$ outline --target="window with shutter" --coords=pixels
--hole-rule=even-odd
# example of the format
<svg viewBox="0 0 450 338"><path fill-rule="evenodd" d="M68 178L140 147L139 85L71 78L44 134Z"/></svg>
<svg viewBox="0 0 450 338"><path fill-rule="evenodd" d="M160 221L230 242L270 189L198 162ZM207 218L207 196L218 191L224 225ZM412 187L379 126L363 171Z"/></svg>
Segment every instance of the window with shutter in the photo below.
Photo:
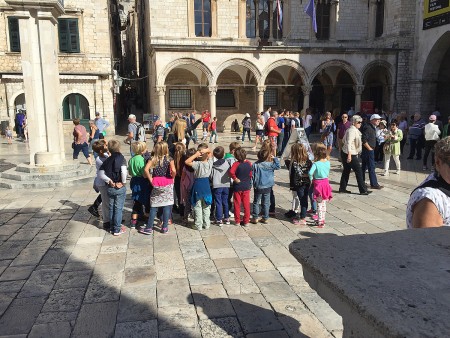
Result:
<svg viewBox="0 0 450 338"><path fill-rule="evenodd" d="M79 53L80 51L79 35L78 26L78 19L58 19L59 46L60 52L67 53Z"/></svg>
<svg viewBox="0 0 450 338"><path fill-rule="evenodd" d="M8 20L9 31L10 47L10 51L13 52L21 52L20 41L19 26L18 19L14 17L9 17Z"/></svg>

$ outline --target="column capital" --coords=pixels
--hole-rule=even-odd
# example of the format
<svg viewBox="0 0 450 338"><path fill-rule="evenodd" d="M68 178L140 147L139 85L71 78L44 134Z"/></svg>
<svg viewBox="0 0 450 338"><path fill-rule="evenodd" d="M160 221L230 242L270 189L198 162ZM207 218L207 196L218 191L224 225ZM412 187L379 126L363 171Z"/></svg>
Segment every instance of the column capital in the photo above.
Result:
<svg viewBox="0 0 450 338"><path fill-rule="evenodd" d="M209 90L209 94L210 96L212 95L216 95L218 88L217 86L209 86L208 89Z"/></svg>
<svg viewBox="0 0 450 338"><path fill-rule="evenodd" d="M304 96L305 95L310 95L311 90L312 92L313 86L309 85L303 85L305 86L301 86L301 88Z"/></svg>
<svg viewBox="0 0 450 338"><path fill-rule="evenodd" d="M158 95L162 96L165 95L166 87L167 86L159 86L155 88L157 89L156 90L158 94Z"/></svg>
<svg viewBox="0 0 450 338"><path fill-rule="evenodd" d="M356 95L361 95L363 93L365 86L363 85L356 85L352 88L354 89Z"/></svg>
<svg viewBox="0 0 450 338"><path fill-rule="evenodd" d="M260 94L261 92L264 93L266 89L266 86L258 86L257 89Z"/></svg>

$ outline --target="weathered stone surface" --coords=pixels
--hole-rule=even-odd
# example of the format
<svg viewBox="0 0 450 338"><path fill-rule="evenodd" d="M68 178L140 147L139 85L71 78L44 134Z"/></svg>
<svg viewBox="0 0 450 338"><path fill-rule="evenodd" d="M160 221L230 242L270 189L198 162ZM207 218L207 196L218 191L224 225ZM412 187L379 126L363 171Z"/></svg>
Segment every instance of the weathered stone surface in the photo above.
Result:
<svg viewBox="0 0 450 338"><path fill-rule="evenodd" d="M156 318L158 310L157 307L156 290L156 286L147 286L133 287L125 284L121 291L120 298L118 315L117 316L117 322L141 321L145 321Z"/></svg>
<svg viewBox="0 0 450 338"><path fill-rule="evenodd" d="M72 337L110 337L114 335L115 324L116 326L115 320L118 308L118 302L107 302L103 303L84 304L81 309L73 331Z"/></svg>
<svg viewBox="0 0 450 338"><path fill-rule="evenodd" d="M78 311L81 306L84 297L85 289L83 288L72 288L74 289L60 290L53 290L51 293L42 310L42 312L65 312Z"/></svg>
<svg viewBox="0 0 450 338"><path fill-rule="evenodd" d="M262 293L268 302L279 300L297 300L298 296L294 293L287 283L283 281L284 282L276 282L262 283L258 284L259 287Z"/></svg>
<svg viewBox="0 0 450 338"><path fill-rule="evenodd" d="M86 270L88 271L78 271L62 272L59 277L53 289L61 289L82 288L86 288L92 275L92 271Z"/></svg>
<svg viewBox="0 0 450 338"><path fill-rule="evenodd" d="M93 276L88 286L84 301L86 303L94 303L114 301L118 301L123 278L123 273L113 273L115 274L95 275Z"/></svg>
<svg viewBox="0 0 450 338"><path fill-rule="evenodd" d="M248 334L250 333L280 330L284 328L276 317L269 304L266 302L261 294L242 294L231 297L231 301L234 309L235 309L238 319L242 326L244 333Z"/></svg>
<svg viewBox="0 0 450 338"><path fill-rule="evenodd" d="M222 279L224 287L229 295L235 295L253 293L258 293L259 289L250 276L246 270L242 268L235 268L231 269L222 269L218 271Z"/></svg>
<svg viewBox="0 0 450 338"><path fill-rule="evenodd" d="M159 330L162 331L177 329L194 328L198 328L198 322L196 313L194 305L180 305L178 306L171 306L160 308L158 311L158 320Z"/></svg>
<svg viewBox="0 0 450 338"><path fill-rule="evenodd" d="M194 260L189 260L185 262L186 266L186 269L188 273L207 272L216 272L217 270L213 260L209 259L192 259Z"/></svg>
<svg viewBox="0 0 450 338"><path fill-rule="evenodd" d="M262 271L275 270L274 266L273 265L270 261L270 260L265 257L257 257L259 258L255 258L243 259L242 261L247 271L252 272Z"/></svg>
<svg viewBox="0 0 450 338"><path fill-rule="evenodd" d="M284 282L284 278L280 275L278 271L274 270L267 270L269 271L250 272L250 274L253 280L259 285L262 283L277 282Z"/></svg>
<svg viewBox="0 0 450 338"><path fill-rule="evenodd" d="M156 272L154 266L150 267L130 268L125 269L125 278L124 285L127 287L146 287L144 286L150 287L156 285Z"/></svg>
<svg viewBox="0 0 450 338"><path fill-rule="evenodd" d="M230 240L231 244L236 252L239 258L242 259L246 259L260 257L264 257L264 255L262 251L249 239L247 240Z"/></svg>
<svg viewBox="0 0 450 338"><path fill-rule="evenodd" d="M218 270L219 269L240 268L241 268L245 267L244 266L242 262L239 258L235 257L236 258L222 258L214 259L214 262Z"/></svg>
<svg viewBox="0 0 450 338"><path fill-rule="evenodd" d="M199 319L216 318L232 316L235 316L235 313L228 298L225 290L221 284L217 284L213 285L206 285L192 286L193 297Z"/></svg>
<svg viewBox="0 0 450 338"><path fill-rule="evenodd" d="M73 328L78 315L78 309L77 311L71 312L41 312L36 320L35 324L41 324L57 322L70 322Z"/></svg>
<svg viewBox="0 0 450 338"><path fill-rule="evenodd" d="M132 322L118 323L116 326L114 338L131 338L129 337L138 338L158 338L158 325L157 320L150 320L146 321L138 321Z"/></svg>
<svg viewBox="0 0 450 338"><path fill-rule="evenodd" d="M187 260L203 258L209 258L209 255L202 241L193 241L189 242L184 242L180 243L180 248L182 252L183 256L184 259Z"/></svg>
<svg viewBox="0 0 450 338"><path fill-rule="evenodd" d="M50 269L45 269L34 271L29 278L18 295L18 298L31 297L48 296L53 288L54 285L59 276L61 270L56 268Z"/></svg>
<svg viewBox="0 0 450 338"><path fill-rule="evenodd" d="M15 299L11 304L7 310L0 319L0 326L2 334L5 335L28 334L30 331L35 321L38 316L45 301L45 297L31 297L31 298Z"/></svg>
<svg viewBox="0 0 450 338"><path fill-rule="evenodd" d="M33 326L31 331L28 337L31 338L50 338L69 337L72 330L71 326L69 322L56 322L52 323L42 324L37 324Z"/></svg>
<svg viewBox="0 0 450 338"><path fill-rule="evenodd" d="M218 273L219 272L191 272L193 273L188 273L188 277L190 285L195 285L212 284L216 284L221 282L221 279Z"/></svg>
<svg viewBox="0 0 450 338"><path fill-rule="evenodd" d="M191 304L192 302L192 296L190 291L189 284L187 279L179 278L181 279L175 279L158 281L157 285L158 293L157 292L158 306L159 308L164 307Z"/></svg>
<svg viewBox="0 0 450 338"><path fill-rule="evenodd" d="M226 317L222 318L217 318L200 320L199 325L200 323L201 333L203 338L221 338L230 337L243 338L244 334L236 317Z"/></svg>

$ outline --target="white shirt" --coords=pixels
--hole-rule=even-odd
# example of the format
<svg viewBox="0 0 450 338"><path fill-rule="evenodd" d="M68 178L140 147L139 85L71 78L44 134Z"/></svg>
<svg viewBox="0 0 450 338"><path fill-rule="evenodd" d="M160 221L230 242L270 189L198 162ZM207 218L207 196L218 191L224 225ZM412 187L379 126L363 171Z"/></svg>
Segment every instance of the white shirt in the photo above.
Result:
<svg viewBox="0 0 450 338"><path fill-rule="evenodd" d="M312 116L310 115L306 115L305 119L304 117L303 120L303 124L305 129L311 126L312 120Z"/></svg>
<svg viewBox="0 0 450 338"><path fill-rule="evenodd" d="M270 117L270 112L268 111L267 110L264 114L264 123L266 123Z"/></svg>
<svg viewBox="0 0 450 338"><path fill-rule="evenodd" d="M439 140L439 136L441 133L438 126L434 123L429 123L425 125L424 134L425 132L425 140L428 141L432 141Z"/></svg>

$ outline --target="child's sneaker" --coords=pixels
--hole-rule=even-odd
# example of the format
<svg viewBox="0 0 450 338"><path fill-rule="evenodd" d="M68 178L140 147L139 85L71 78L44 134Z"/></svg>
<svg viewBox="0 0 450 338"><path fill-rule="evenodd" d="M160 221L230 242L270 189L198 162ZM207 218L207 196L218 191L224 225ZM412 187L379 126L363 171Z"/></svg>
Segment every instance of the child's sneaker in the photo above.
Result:
<svg viewBox="0 0 450 338"><path fill-rule="evenodd" d="M316 221L315 224L318 228L324 228L325 224L325 222L323 221Z"/></svg>
<svg viewBox="0 0 450 338"><path fill-rule="evenodd" d="M311 209L307 211L307 214L316 214L316 210Z"/></svg>
<svg viewBox="0 0 450 338"><path fill-rule="evenodd" d="M153 233L153 229L152 228L148 228L144 227L146 228L141 227L138 231L139 233L147 235L151 235Z"/></svg>
<svg viewBox="0 0 450 338"><path fill-rule="evenodd" d="M130 229L135 229L137 224L137 220L136 219L132 219L130 223Z"/></svg>
<svg viewBox="0 0 450 338"><path fill-rule="evenodd" d="M263 224L267 224L268 223L268 219L262 218L258 221Z"/></svg>
<svg viewBox="0 0 450 338"><path fill-rule="evenodd" d="M223 224L230 225L230 219L228 218L226 220L225 218L223 222L225 223Z"/></svg>
<svg viewBox="0 0 450 338"><path fill-rule="evenodd" d="M240 225L244 227L248 227L249 225L249 223L244 223L244 221L242 221L241 220Z"/></svg>
<svg viewBox="0 0 450 338"><path fill-rule="evenodd" d="M255 224L259 223L258 222L258 219L256 218L252 218L251 220L250 218L250 223Z"/></svg>
<svg viewBox="0 0 450 338"><path fill-rule="evenodd" d="M168 227L164 227L161 229L161 233L165 234L169 232L169 228Z"/></svg>
<svg viewBox="0 0 450 338"><path fill-rule="evenodd" d="M126 228L123 226L121 226L121 228L119 232L114 232L113 235L115 236L119 236L125 233L126 233Z"/></svg>
<svg viewBox="0 0 450 338"><path fill-rule="evenodd" d="M220 221L216 221L215 224L220 227L222 227L223 223L222 220L218 220Z"/></svg>
<svg viewBox="0 0 450 338"><path fill-rule="evenodd" d="M311 216L314 221L318 221L318 215L316 214L314 214Z"/></svg>
<svg viewBox="0 0 450 338"><path fill-rule="evenodd" d="M93 216L98 217L100 216L97 208L93 205L91 205L88 209L88 210Z"/></svg>

